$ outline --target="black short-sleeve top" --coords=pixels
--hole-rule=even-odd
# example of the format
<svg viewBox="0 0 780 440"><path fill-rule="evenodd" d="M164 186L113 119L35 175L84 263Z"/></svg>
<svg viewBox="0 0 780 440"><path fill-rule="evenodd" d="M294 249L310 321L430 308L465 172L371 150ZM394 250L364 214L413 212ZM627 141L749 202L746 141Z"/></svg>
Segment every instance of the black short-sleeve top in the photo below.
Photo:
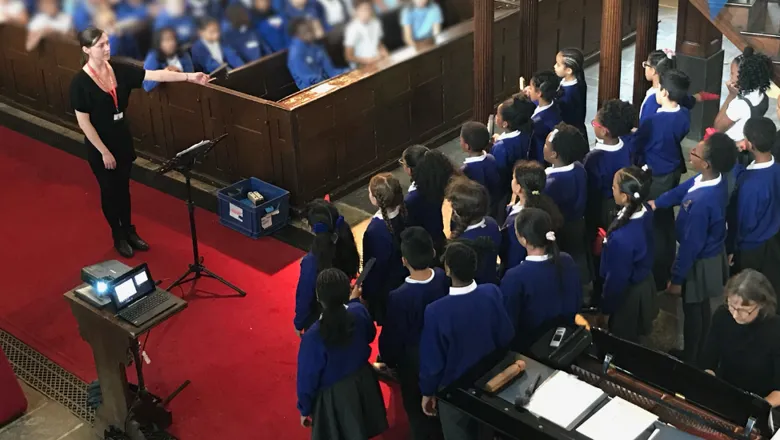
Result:
<svg viewBox="0 0 780 440"><path fill-rule="evenodd" d="M90 76L83 70L78 71L71 82L70 91L70 98L72 109L90 115L90 120L98 135L117 160L132 160L136 158L132 139L127 122L126 110L132 89L141 88L145 75L145 70L119 63L110 62L116 78L116 89L119 110L115 107L113 99L110 94L102 90ZM93 158L99 158L100 154L86 137L85 142L88 148L88 154ZM115 116L118 112L124 114L120 120L115 120Z"/></svg>

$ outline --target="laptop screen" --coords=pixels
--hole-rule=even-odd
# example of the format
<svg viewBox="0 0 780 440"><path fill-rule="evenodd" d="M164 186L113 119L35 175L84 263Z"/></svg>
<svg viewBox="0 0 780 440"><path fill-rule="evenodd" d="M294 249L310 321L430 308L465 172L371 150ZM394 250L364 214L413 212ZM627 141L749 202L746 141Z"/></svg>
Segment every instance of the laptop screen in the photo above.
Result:
<svg viewBox="0 0 780 440"><path fill-rule="evenodd" d="M113 290L114 294L113 297L117 306L121 307L126 305L136 299L146 295L155 290L155 284L148 270L148 266L144 263L134 268L115 281Z"/></svg>

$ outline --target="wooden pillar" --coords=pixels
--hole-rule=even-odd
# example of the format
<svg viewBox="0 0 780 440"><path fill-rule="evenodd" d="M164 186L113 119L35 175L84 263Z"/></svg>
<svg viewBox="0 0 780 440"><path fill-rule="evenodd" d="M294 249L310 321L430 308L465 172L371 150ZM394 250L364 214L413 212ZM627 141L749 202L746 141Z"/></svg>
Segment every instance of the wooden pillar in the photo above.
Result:
<svg viewBox="0 0 780 440"><path fill-rule="evenodd" d="M602 0L602 16L600 50L598 105L599 109L605 101L612 99L619 98L620 94L621 74L622 30L623 0Z"/></svg>
<svg viewBox="0 0 780 440"><path fill-rule="evenodd" d="M633 104L638 111L642 103L650 84L646 79L644 73L644 69L640 68L647 59L649 53L656 49L657 45L658 22L659 6L659 0L638 0L637 11L637 24L636 35L635 64L633 86Z"/></svg>
<svg viewBox="0 0 780 440"><path fill-rule="evenodd" d="M538 44L538 26L539 0L521 0L518 4L520 12L520 71L521 76L525 77L526 82L530 81L532 75L536 72L537 68L538 56L537 52Z"/></svg>
<svg viewBox="0 0 780 440"><path fill-rule="evenodd" d="M473 0L474 14L474 74L473 119L483 123L487 123L489 116L493 111L494 94L493 89L493 28L494 6L492 0Z"/></svg>

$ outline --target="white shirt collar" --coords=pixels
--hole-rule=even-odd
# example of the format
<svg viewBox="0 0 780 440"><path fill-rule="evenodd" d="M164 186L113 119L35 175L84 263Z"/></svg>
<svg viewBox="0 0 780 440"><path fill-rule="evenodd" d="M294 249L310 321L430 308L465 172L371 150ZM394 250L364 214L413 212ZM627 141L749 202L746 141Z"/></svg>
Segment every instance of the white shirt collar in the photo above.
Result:
<svg viewBox="0 0 780 440"><path fill-rule="evenodd" d="M486 227L486 221L484 217L481 221L475 224L469 226L465 228L464 232L478 228L482 228Z"/></svg>
<svg viewBox="0 0 780 440"><path fill-rule="evenodd" d="M682 107L678 104L675 108L666 108L661 106L657 111L658 113L667 112L672 113L679 112L681 108Z"/></svg>
<svg viewBox="0 0 780 440"><path fill-rule="evenodd" d="M700 174L694 178L694 185L686 192L690 193L698 189L702 188L715 186L720 183L722 179L722 175L719 175L717 178L706 181L702 181L702 175Z"/></svg>
<svg viewBox="0 0 780 440"><path fill-rule="evenodd" d="M472 281L470 285L462 287L450 287L449 292L449 294L454 296L456 295L460 295L467 294L472 292L477 289L477 285L476 281Z"/></svg>
<svg viewBox="0 0 780 440"><path fill-rule="evenodd" d="M642 208L633 214L632 214L630 218L631 220L638 219L644 216L644 215L647 211L646 207L643 204ZM627 208L625 207L623 208L622 208L618 215L619 216L625 213L625 212Z"/></svg>
<svg viewBox="0 0 780 440"><path fill-rule="evenodd" d="M520 135L520 131L519 130L515 130L515 131L503 133L498 138L498 140L501 140L516 137Z"/></svg>
<svg viewBox="0 0 780 440"><path fill-rule="evenodd" d="M400 207L401 206L397 207L393 210L387 212L388 218L388 220L394 219L400 212ZM377 218L382 219L382 213L381 209L375 213L374 218Z"/></svg>
<svg viewBox="0 0 780 440"><path fill-rule="evenodd" d="M560 86L560 87L571 86L578 84L578 80L575 78L571 80L565 80L561 81Z"/></svg>
<svg viewBox="0 0 780 440"><path fill-rule="evenodd" d="M648 97L655 94L655 93L659 90L653 87L651 87L647 90L646 95L646 97Z"/></svg>
<svg viewBox="0 0 780 440"><path fill-rule="evenodd" d="M411 182L411 183L408 189L408 192L412 192L417 190L417 188L415 182Z"/></svg>
<svg viewBox="0 0 780 440"><path fill-rule="evenodd" d="M770 161L762 163L757 163L754 161L749 164L746 168L748 170L756 170L765 169L770 167L774 165L775 161L773 156Z"/></svg>
<svg viewBox="0 0 780 440"><path fill-rule="evenodd" d="M527 261L540 262L549 260L552 257L548 254L544 255L530 255L526 256L525 260Z"/></svg>
<svg viewBox="0 0 780 440"><path fill-rule="evenodd" d="M532 117L533 117L542 112L550 108L554 103L554 101L551 102L551 103L545 106L537 106L532 115Z"/></svg>
<svg viewBox="0 0 780 440"><path fill-rule="evenodd" d="M206 47L212 58L220 64L224 62L223 55L221 48L220 41L210 42L203 40L202 41Z"/></svg>
<svg viewBox="0 0 780 440"><path fill-rule="evenodd" d="M519 203L515 203L517 204L512 205L509 213L508 216L511 216L517 214L523 209L523 205Z"/></svg>
<svg viewBox="0 0 780 440"><path fill-rule="evenodd" d="M622 140L619 137L619 142L614 145L605 145L602 141L597 139L597 143L594 145L594 149L609 152L614 152L618 151L623 148L624 144Z"/></svg>
<svg viewBox="0 0 780 440"><path fill-rule="evenodd" d="M435 277L435 270L432 269L428 269L432 272L429 278L425 280L416 280L411 278L411 276L407 277L405 281L410 284L427 284L431 282Z"/></svg>
<svg viewBox="0 0 780 440"><path fill-rule="evenodd" d="M483 161L486 157L487 156L487 152L483 151L481 156L476 156L468 157L464 160L464 164L472 163L477 162Z"/></svg>
<svg viewBox="0 0 780 440"><path fill-rule="evenodd" d="M568 172L573 170L574 168L574 163L565 166L559 167L553 167L555 166L547 167L545 170L546 175L549 175L555 173Z"/></svg>

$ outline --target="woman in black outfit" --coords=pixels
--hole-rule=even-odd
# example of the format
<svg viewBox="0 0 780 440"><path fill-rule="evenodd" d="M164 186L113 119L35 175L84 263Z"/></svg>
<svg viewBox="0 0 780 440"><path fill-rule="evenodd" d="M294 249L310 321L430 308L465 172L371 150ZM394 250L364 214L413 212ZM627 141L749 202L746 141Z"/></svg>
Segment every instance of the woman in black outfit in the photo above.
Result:
<svg viewBox="0 0 780 440"><path fill-rule="evenodd" d="M125 112L132 89L141 88L144 80L163 82L189 82L204 84L208 81L208 76L201 73L183 73L165 70L150 71L137 69L123 64L110 62L110 47L107 34L101 30L91 27L79 33L79 41L83 51L83 69L75 74L70 87L70 98L80 127L85 135L85 143L88 148L88 162L100 185L102 210L112 230L115 249L124 257L132 257L135 250L149 250L148 244L138 236L131 222L131 209L129 183L132 164L136 157L132 139L125 117Z"/></svg>
<svg viewBox="0 0 780 440"><path fill-rule="evenodd" d="M771 284L763 274L752 269L746 269L731 278L725 288L726 303L714 313L708 338L700 358L700 364L709 373L717 376L737 387L763 397L773 406L780 406L780 324L780 317L776 315L777 300Z"/></svg>

